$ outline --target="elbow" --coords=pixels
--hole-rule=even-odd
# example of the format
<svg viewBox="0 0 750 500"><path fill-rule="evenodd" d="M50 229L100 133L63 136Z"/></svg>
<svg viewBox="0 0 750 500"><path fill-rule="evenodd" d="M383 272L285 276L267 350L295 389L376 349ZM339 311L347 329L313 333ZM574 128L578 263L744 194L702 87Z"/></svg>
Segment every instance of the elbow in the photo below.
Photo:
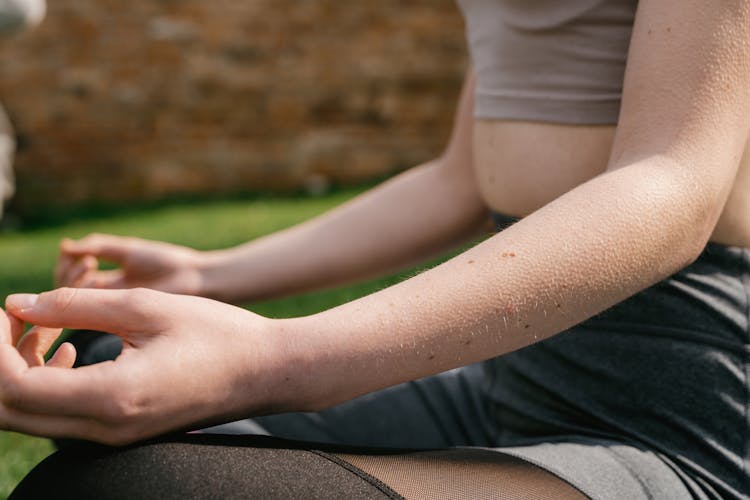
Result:
<svg viewBox="0 0 750 500"><path fill-rule="evenodd" d="M698 228L694 228L693 234L688 233L675 247L674 253L676 260L674 272L678 271L688 266L697 260L704 250L710 238L711 231L706 231Z"/></svg>
<svg viewBox="0 0 750 500"><path fill-rule="evenodd" d="M668 276L691 264L701 255L712 235L727 198L732 182L723 176L708 176L689 165L662 158L648 160L633 166L631 181L625 191L618 191L614 199L629 199L635 203L626 208L629 203L621 205L623 214L627 213L629 208L639 207L628 216L634 234L640 233L648 253L648 258L656 267L657 275ZM614 175L628 175L625 168Z"/></svg>
<svg viewBox="0 0 750 500"><path fill-rule="evenodd" d="M682 189L673 204L672 213L676 223L673 227L672 252L676 259L675 266L675 271L683 268L693 263L703 252L711 237L727 197L720 192L713 192L709 189Z"/></svg>

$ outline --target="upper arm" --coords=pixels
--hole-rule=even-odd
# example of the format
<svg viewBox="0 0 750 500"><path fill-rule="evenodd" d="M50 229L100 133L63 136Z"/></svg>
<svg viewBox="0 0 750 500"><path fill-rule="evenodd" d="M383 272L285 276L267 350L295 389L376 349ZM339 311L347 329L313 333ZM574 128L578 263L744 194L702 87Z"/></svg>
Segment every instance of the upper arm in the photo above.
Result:
<svg viewBox="0 0 750 500"><path fill-rule="evenodd" d="M676 164L685 165L685 170L699 176L717 191L726 194L734 176L750 127L750 0L641 0L633 32L624 86L621 116L610 162L610 169L634 163L648 157L663 156Z"/></svg>
<svg viewBox="0 0 750 500"><path fill-rule="evenodd" d="M472 149L472 140L474 97L474 76L472 71L468 69L455 114L452 132L447 146L441 158L442 168L452 173L458 172L473 180Z"/></svg>

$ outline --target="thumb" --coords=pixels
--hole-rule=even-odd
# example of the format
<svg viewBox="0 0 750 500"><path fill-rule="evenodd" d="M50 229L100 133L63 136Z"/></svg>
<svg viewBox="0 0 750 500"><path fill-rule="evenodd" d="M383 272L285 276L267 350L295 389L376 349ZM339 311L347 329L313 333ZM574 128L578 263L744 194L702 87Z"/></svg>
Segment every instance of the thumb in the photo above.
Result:
<svg viewBox="0 0 750 500"><path fill-rule="evenodd" d="M164 312L171 310L170 295L146 289L110 290L71 288L62 288L37 295L33 294L18 294L7 296L6 307L9 313L28 323L44 327L97 330L125 336L129 333L161 331L166 328L167 317Z"/></svg>

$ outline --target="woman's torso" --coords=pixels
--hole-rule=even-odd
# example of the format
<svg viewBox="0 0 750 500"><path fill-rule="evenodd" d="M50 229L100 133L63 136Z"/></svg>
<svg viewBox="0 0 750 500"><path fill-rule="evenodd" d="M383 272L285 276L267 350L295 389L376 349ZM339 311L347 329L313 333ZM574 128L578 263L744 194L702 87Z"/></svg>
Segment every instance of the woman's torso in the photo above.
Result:
<svg viewBox="0 0 750 500"><path fill-rule="evenodd" d="M477 81L474 139L474 165L481 193L488 206L495 211L516 216L527 215L576 186L606 170L614 137L630 35L638 0L458 0L466 19L467 35ZM750 248L750 152L746 152L726 206L711 238L713 242Z"/></svg>
<svg viewBox="0 0 750 500"><path fill-rule="evenodd" d="M517 122L478 120L474 127L474 166L481 193L487 205L494 211L515 216L525 216L580 184L604 172L607 166L615 131L615 126L580 126ZM711 237L711 241L731 246L750 247L750 149L746 148L740 167L728 200Z"/></svg>

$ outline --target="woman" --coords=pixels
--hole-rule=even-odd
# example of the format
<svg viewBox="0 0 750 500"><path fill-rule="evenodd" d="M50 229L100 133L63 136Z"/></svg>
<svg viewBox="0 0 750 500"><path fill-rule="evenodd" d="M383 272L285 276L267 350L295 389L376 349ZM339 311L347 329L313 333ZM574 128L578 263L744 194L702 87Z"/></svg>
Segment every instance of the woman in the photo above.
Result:
<svg viewBox="0 0 750 500"><path fill-rule="evenodd" d="M439 159L405 173L323 217L238 248L205 254L162 244L99 235L63 244L59 277L70 285L114 290L67 288L36 296L12 295L6 303L12 328L0 350L0 377L4 380L0 420L6 429L122 445L177 429L192 428L252 415L314 411L256 418L271 434L288 438L418 448L465 446L492 448L495 461L474 455L474 464L490 464L493 496L508 487L510 497L675 498L740 498L748 495L748 278L750 155L745 153L750 127L750 1L642 0L588 0L570 1L462 0L476 78L468 75L449 146ZM242 439L201 436L115 452L96 450L55 456L24 481L17 495L32 495L40 485L77 491L123 477L105 470L131 471L127 487L169 483L159 495L215 477L211 459L195 456L217 444L232 473L210 483L209 492L219 491L226 478L267 477L248 460ZM488 208L506 229L443 264L388 289L310 317L271 320L216 302L132 287L208 296L228 301L251 300L360 279L401 268L470 239L483 229ZM388 490L416 497L426 488L421 471L451 470L451 451L436 462L430 454L367 456L335 448L324 457ZM117 361L71 370L75 349L64 344L47 367L41 367L40 353L61 326L116 332L126 346ZM16 349L22 320L39 326ZM121 263L114 273L96 271L97 258ZM288 445L275 463L288 464ZM164 459L177 465L153 472ZM288 477L265 493L293 483ZM464 485L446 496L465 496Z"/></svg>

